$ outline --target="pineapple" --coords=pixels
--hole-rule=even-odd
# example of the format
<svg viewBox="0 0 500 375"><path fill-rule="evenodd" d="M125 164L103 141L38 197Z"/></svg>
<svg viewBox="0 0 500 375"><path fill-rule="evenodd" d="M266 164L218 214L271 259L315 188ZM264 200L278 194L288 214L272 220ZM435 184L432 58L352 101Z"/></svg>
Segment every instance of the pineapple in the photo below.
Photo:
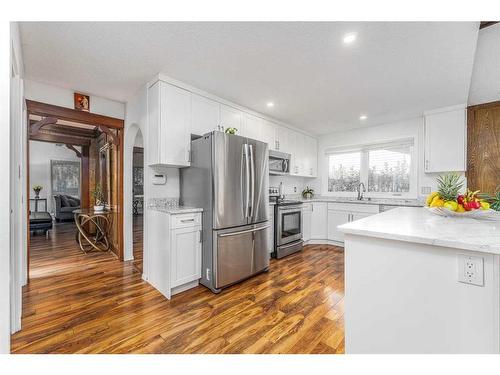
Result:
<svg viewBox="0 0 500 375"><path fill-rule="evenodd" d="M437 178L438 188L438 193L441 198L445 201L455 201L460 190L463 186L464 183L459 174L453 173L447 173L449 174L442 175Z"/></svg>

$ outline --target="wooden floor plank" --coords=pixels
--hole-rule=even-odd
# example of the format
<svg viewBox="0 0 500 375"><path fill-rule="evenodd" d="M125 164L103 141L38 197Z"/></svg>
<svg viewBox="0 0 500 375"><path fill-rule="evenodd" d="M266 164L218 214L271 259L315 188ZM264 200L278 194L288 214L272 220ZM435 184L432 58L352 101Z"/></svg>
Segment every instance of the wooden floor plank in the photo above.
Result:
<svg viewBox="0 0 500 375"><path fill-rule="evenodd" d="M272 260L269 271L230 288L217 295L200 286L175 296L169 301L141 278L142 262L142 217L134 217L134 254L136 261L120 262L110 253L81 253L75 241L75 227L73 223L57 224L48 240L43 236L33 236L31 244L31 262L30 283L23 289L23 305L22 330L12 336L12 353L344 353L343 301L344 293L343 266L343 250L339 247L323 245L309 245L301 252L280 260Z"/></svg>

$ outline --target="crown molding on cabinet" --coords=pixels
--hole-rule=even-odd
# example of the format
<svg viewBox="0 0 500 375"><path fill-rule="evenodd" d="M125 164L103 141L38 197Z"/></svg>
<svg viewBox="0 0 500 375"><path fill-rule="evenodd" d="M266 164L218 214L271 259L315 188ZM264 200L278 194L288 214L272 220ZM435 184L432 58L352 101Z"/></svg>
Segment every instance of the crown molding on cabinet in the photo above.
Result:
<svg viewBox="0 0 500 375"><path fill-rule="evenodd" d="M220 103L234 108L243 112L260 118L274 123L278 125L300 133L312 137L319 141L319 137L313 134L308 133L302 129L297 128L271 117L255 111L207 92L161 73L159 73L147 83L147 89L154 85L158 81L162 81L195 94L202 96Z"/></svg>

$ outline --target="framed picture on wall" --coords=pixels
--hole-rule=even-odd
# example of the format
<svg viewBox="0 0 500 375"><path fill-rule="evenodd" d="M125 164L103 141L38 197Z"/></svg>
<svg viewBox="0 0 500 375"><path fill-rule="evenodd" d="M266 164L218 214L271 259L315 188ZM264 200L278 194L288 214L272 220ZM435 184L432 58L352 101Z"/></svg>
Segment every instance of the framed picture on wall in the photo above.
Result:
<svg viewBox="0 0 500 375"><path fill-rule="evenodd" d="M78 110L90 112L90 97L87 95L82 94L78 93L74 93L74 108Z"/></svg>
<svg viewBox="0 0 500 375"><path fill-rule="evenodd" d="M80 198L80 162L76 161L60 160L51 160L51 181L52 195L62 194Z"/></svg>

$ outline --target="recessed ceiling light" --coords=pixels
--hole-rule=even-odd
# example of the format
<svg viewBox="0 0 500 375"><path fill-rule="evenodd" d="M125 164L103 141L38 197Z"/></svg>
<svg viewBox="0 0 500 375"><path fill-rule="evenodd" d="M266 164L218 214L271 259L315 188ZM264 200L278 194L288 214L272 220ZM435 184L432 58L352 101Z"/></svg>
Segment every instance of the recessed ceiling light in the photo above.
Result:
<svg viewBox="0 0 500 375"><path fill-rule="evenodd" d="M354 33L349 33L344 35L343 40L344 44L349 44L353 43L356 39L357 38L357 34L353 32Z"/></svg>
<svg viewBox="0 0 500 375"><path fill-rule="evenodd" d="M267 107L271 108L274 107L274 103L272 102L268 102L267 105Z"/></svg>
<svg viewBox="0 0 500 375"><path fill-rule="evenodd" d="M362 115L358 118L361 120L366 120L367 118L367 116L366 115Z"/></svg>

